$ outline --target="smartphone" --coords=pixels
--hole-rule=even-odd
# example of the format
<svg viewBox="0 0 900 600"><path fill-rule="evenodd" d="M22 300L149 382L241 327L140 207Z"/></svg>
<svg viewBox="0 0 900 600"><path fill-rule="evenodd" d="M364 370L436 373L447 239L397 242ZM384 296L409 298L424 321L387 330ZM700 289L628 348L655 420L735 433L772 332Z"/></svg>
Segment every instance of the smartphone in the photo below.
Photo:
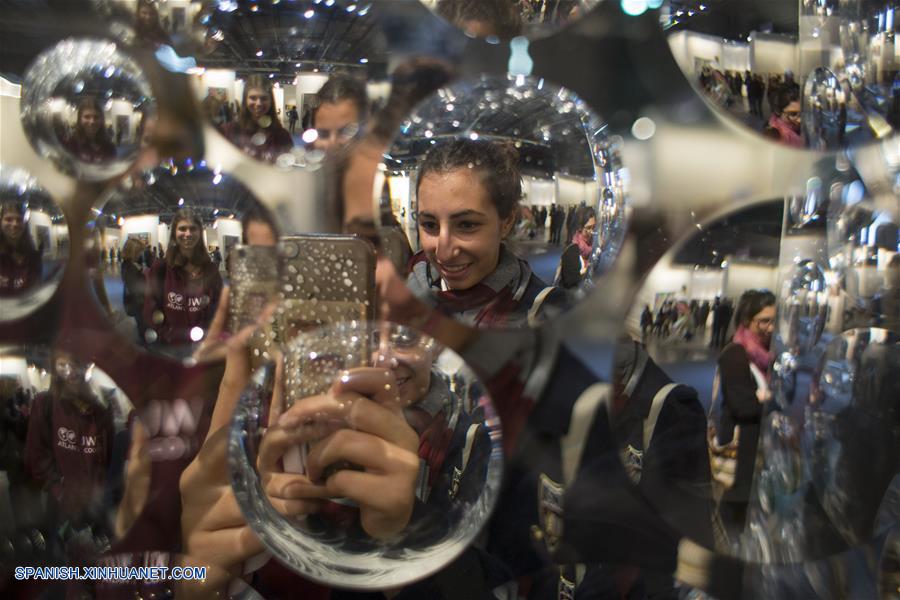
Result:
<svg viewBox="0 0 900 600"><path fill-rule="evenodd" d="M239 245L232 249L227 260L229 274L230 294L228 329L234 335L246 327L254 325L268 305L278 299L280 280L280 262L277 247ZM272 357L268 353L274 346L274 333L270 325L255 330L248 343L251 354L251 365L254 369Z"/></svg>
<svg viewBox="0 0 900 600"><path fill-rule="evenodd" d="M327 392L340 371L369 364L370 342L364 335L353 341L329 334L322 326L333 326L341 322L371 321L375 313L375 273L376 255L374 245L366 239L353 235L307 234L281 238L281 292L282 300L276 322L279 339L287 349L285 356L285 410L301 399ZM288 472L305 472L305 455L309 445L304 445L285 454L284 467ZM295 338L304 333L302 344Z"/></svg>
<svg viewBox="0 0 900 600"><path fill-rule="evenodd" d="M276 322L281 343L288 344L301 332L309 332L317 328L342 322L373 320L375 312L375 273L376 255L374 245L366 239L353 235L307 234L286 237L281 240L282 266L282 301ZM286 357L286 405L290 406L297 399L325 392L330 387L334 375L342 370L362 365L368 360L368 345L363 339L350 353L353 357L348 359L346 348L339 348L338 341L324 336L317 343L316 357L292 355Z"/></svg>

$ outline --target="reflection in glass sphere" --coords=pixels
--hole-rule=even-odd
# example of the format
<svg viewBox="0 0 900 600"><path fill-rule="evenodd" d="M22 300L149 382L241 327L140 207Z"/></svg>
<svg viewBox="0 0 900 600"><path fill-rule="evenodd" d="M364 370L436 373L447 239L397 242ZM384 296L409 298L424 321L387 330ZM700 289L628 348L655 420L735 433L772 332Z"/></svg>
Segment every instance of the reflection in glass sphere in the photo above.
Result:
<svg viewBox="0 0 900 600"><path fill-rule="evenodd" d="M64 213L37 181L24 170L0 165L0 321L9 321L21 318L35 310L52 296L59 284L69 256L69 237Z"/></svg>
<svg viewBox="0 0 900 600"><path fill-rule="evenodd" d="M812 71L807 78L804 88L803 126L807 134L809 147L819 149L835 148L843 146L846 129L847 111L847 96L839 81L831 71L822 66Z"/></svg>
<svg viewBox="0 0 900 600"><path fill-rule="evenodd" d="M832 149L853 146L894 135L900 122L897 110L900 88L896 85L899 63L894 57L894 38L899 25L894 19L895 3L890 0L861 0L850 2L807 0L800 2L744 2L737 0L698 3L685 0L668 0L660 14L676 62L705 100L727 117L782 144L798 148Z"/></svg>
<svg viewBox="0 0 900 600"><path fill-rule="evenodd" d="M501 465L499 430L490 424L494 410L482 387L458 356L417 331L396 324L352 321L304 332L286 347L283 361L258 370L235 411L229 447L235 495L249 523L274 556L303 576L328 585L357 589L384 589L403 586L439 570L463 551L484 525L497 498ZM285 510L287 496L276 480L297 490L292 500L308 499L299 510Z"/></svg>
<svg viewBox="0 0 900 600"><path fill-rule="evenodd" d="M121 40L134 46L155 49L163 45L170 46L183 56L191 54L204 54L212 50L224 38L219 30L209 24L213 3L202 0L183 0L179 2L157 2L153 0L91 0L95 10L102 18L108 22L113 30L122 32Z"/></svg>
<svg viewBox="0 0 900 600"><path fill-rule="evenodd" d="M623 463L641 493L667 523L692 541L726 555L765 562L771 561L756 551L758 534L749 515L751 491L757 489L767 507L779 503L783 490L797 488L799 473L789 450L796 430L790 421L770 418L759 397L766 397L764 388L752 374L748 356L735 335L738 325L748 332L740 299L748 292L777 288L785 206L784 200L778 199L748 205L709 222L697 222L695 232L662 257L644 279L625 322L632 339L618 345L613 373L610 427ZM755 467L758 446L777 454L778 468L761 481ZM643 438L649 412L658 397L663 402L649 444ZM816 271L797 269L797 289L816 289ZM810 300L798 293L798 314ZM757 305L750 318L775 307ZM767 351L769 343L753 332L756 342ZM768 438L760 437L764 427L772 427ZM789 364L790 355L784 353L781 364ZM671 381L679 386L667 390L663 387ZM763 304L768 301L764 294L756 294ZM781 466L791 466L791 470L782 474ZM771 331L761 323L758 332Z"/></svg>
<svg viewBox="0 0 900 600"><path fill-rule="evenodd" d="M122 174L137 157L145 128L153 115L155 102L148 82L136 63L120 51L115 43L90 39L67 39L39 55L24 74L21 118L26 135L37 153L51 160L62 171L88 181L104 180Z"/></svg>
<svg viewBox="0 0 900 600"><path fill-rule="evenodd" d="M459 318L483 325L492 321L509 326L539 323L584 296L613 263L621 246L627 225L628 177L620 156L620 138L608 135L606 124L575 94L542 79L519 76L485 76L442 89L421 103L401 127L386 158L387 191L381 213L389 215L385 225L405 235L414 254L408 283L417 295L441 304L440 287L460 295L482 283L496 293L507 289L517 304L509 314L489 315L483 311L487 302L464 309ZM467 211L492 215L493 224L481 229L485 251L468 251L452 261L437 252L437 227L450 227L450 215ZM553 283L558 288L536 306L527 287L544 289Z"/></svg>
<svg viewBox="0 0 900 600"><path fill-rule="evenodd" d="M218 305L225 278L231 267L232 249L242 243L273 246L277 241L276 228L270 214L241 183L217 169L209 169L203 160L197 165L188 160L182 163L169 162L131 177L107 195L94 220L93 242L100 257L100 266L106 288L124 286L123 296L108 295L115 311L131 316L120 321L121 333L145 348L181 358L189 358L197 342L205 339ZM234 297L236 303L229 307L234 322L250 323L260 316L245 311L258 307L256 302L245 301L261 281L247 275L244 261L239 257L236 266L243 265Z"/></svg>
<svg viewBox="0 0 900 600"><path fill-rule="evenodd" d="M319 168L329 150L344 145L363 131L371 103L386 95L387 87L373 84L387 80L387 53L385 37L373 4L344 0L300 0L289 2L255 3L220 3L209 15L206 24L221 42L209 55L198 58L197 75L192 82L206 119L230 142L250 157L286 168Z"/></svg>
<svg viewBox="0 0 900 600"><path fill-rule="evenodd" d="M803 448L810 468L812 485L816 492L822 521L829 524L846 544L856 544L870 537L881 500L897 468L899 438L896 429L900 380L896 375L900 366L900 337L894 332L876 328L861 328L846 331L828 344L815 375L807 411L808 439ZM811 526L807 537L814 540L817 530Z"/></svg>
<svg viewBox="0 0 900 600"><path fill-rule="evenodd" d="M827 308L827 293L825 269L813 260L802 260L796 263L793 273L787 281L781 297L781 305L779 317L779 339L795 354L806 354L817 342L824 326Z"/></svg>
<svg viewBox="0 0 900 600"><path fill-rule="evenodd" d="M847 297L845 312L849 317L844 328L870 324L896 330L900 329L900 236L898 229L900 217L895 198L887 197L885 202L871 196L862 181L856 180L842 186L829 204L827 222L827 240L828 260L837 277L837 293Z"/></svg>
<svg viewBox="0 0 900 600"><path fill-rule="evenodd" d="M451 23L459 27L470 37L484 37L490 42L496 43L524 35L534 38L549 35L588 13L601 0L540 0L516 2L501 0L419 0L426 6Z"/></svg>
<svg viewBox="0 0 900 600"><path fill-rule="evenodd" d="M122 489L125 459L130 455L134 460L130 471L136 476L144 475L149 478L149 464L129 451L133 405L105 372L59 347L30 346L0 348L0 404L4 426L4 502L0 503L0 566L11 569L15 565L82 564L108 551L110 543L126 533L140 513L146 500L146 488Z"/></svg>

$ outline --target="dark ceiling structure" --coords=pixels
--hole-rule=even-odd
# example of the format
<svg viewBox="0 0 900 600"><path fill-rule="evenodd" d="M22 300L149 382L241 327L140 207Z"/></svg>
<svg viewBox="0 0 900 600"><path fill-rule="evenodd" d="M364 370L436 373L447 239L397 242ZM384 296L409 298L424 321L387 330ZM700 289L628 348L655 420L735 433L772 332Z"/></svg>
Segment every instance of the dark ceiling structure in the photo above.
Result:
<svg viewBox="0 0 900 600"><path fill-rule="evenodd" d="M440 91L418 107L412 117L404 123L389 156L388 166L399 170L411 168L431 147L443 140L464 137L496 140L515 143L520 154L520 167L524 173L545 177L561 174L591 179L597 177L588 136L602 136L605 126L575 95L543 81L485 78L473 83L462 83Z"/></svg>
<svg viewBox="0 0 900 600"><path fill-rule="evenodd" d="M159 215L161 222L170 222L175 212L182 208L189 208L198 214L205 223L210 224L218 218L241 218L244 213L260 204L248 189L236 179L209 170L202 165L195 167L189 164L166 168L162 167L145 173L128 189L120 188L111 194L97 220L110 227L120 217L131 217L143 215Z"/></svg>
<svg viewBox="0 0 900 600"><path fill-rule="evenodd" d="M707 225L680 248L673 261L678 264L695 265L703 267L718 267L726 258L743 262L756 262L768 264L776 264L780 253L781 237L783 224L784 200L780 199L753 205Z"/></svg>
<svg viewBox="0 0 900 600"><path fill-rule="evenodd" d="M386 76L386 44L379 21L370 3L345 0L304 0L277 4L259 3L241 3L232 11L219 9L211 14L207 26L212 38L218 41L217 47L210 55L199 59L198 63L205 67L235 70L240 77L253 73L271 74L277 79L292 80L297 72L318 69L325 72L356 70L377 78Z"/></svg>
<svg viewBox="0 0 900 600"><path fill-rule="evenodd" d="M670 0L669 31L687 30L716 36L731 40L744 40L752 32L770 33L797 36L799 28L799 0Z"/></svg>

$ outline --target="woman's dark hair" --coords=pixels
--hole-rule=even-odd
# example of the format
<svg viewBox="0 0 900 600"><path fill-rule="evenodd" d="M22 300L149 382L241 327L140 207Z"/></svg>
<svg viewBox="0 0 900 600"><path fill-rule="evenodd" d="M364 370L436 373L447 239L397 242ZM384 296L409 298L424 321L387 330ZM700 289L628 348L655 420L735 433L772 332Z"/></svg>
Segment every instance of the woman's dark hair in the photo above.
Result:
<svg viewBox="0 0 900 600"><path fill-rule="evenodd" d="M774 96L774 102L773 111L780 116L789 103L796 101L799 101L799 93L795 87L784 85L786 86L781 86Z"/></svg>
<svg viewBox="0 0 900 600"><path fill-rule="evenodd" d="M18 241L15 245L9 242L4 234L0 233L0 254L12 254L20 257L25 256L36 251L30 232L25 223L22 234ZM20 203L13 201L7 201L0 204L0 220L8 213L14 212L20 215L24 219L26 211L25 207Z"/></svg>
<svg viewBox="0 0 900 600"><path fill-rule="evenodd" d="M135 11L134 29L137 38L142 41L152 43L168 43L169 39L168 35L162 27L159 13L155 0L139 0L136 6ZM139 18L140 11L144 8L149 9L153 15L152 23L145 23Z"/></svg>
<svg viewBox="0 0 900 600"><path fill-rule="evenodd" d="M247 244L247 232L248 226L252 223L262 223L269 227L277 240L280 237L278 228L272 216L268 210L259 205L252 205L243 215L241 219L242 235L242 244Z"/></svg>
<svg viewBox="0 0 900 600"><path fill-rule="evenodd" d="M589 220L592 218L596 219L596 213L593 207L581 206L576 211L574 222L575 227L574 231L581 231Z"/></svg>
<svg viewBox="0 0 900 600"><path fill-rule="evenodd" d="M481 175L481 180L502 220L517 212L520 200L523 194L521 177L518 166L519 155L513 144L492 141L463 139L436 145L428 152L419 168L416 184L417 195L423 179L428 175L434 173L442 175L464 168L473 169Z"/></svg>
<svg viewBox="0 0 900 600"><path fill-rule="evenodd" d="M252 116L249 111L247 104L247 97L251 89L256 89L264 91L269 96L270 102L270 106L267 115L270 119L270 123L266 126L273 130L284 129L277 116L275 104L275 99L271 82L266 78L261 75L255 74L248 77L245 83L243 90L241 108L238 120L239 125L242 130L246 132L252 132L257 130L261 127Z"/></svg>
<svg viewBox="0 0 900 600"><path fill-rule="evenodd" d="M167 268L185 267L188 263L196 266L204 266L211 262L202 238L204 230L202 219L190 208L182 208L176 212L171 222L170 236L165 255L165 260ZM193 254L189 259L185 257L177 246L176 237L177 224L182 221L190 221L198 228L200 237L193 250Z"/></svg>
<svg viewBox="0 0 900 600"><path fill-rule="evenodd" d="M134 237L129 237L126 241L121 254L124 262L136 262L139 258L144 249L144 244L138 239Z"/></svg>
<svg viewBox="0 0 900 600"><path fill-rule="evenodd" d="M756 315L765 308L776 304L776 299L773 293L767 290L747 290L741 295L735 312L734 319L735 325L748 325Z"/></svg>
<svg viewBox="0 0 900 600"><path fill-rule="evenodd" d="M438 4L436 9L437 13L451 23L460 26L473 21L482 22L490 26L494 35L506 41L522 34L522 21L515 2L508 0L441 0Z"/></svg>
<svg viewBox="0 0 900 600"><path fill-rule="evenodd" d="M313 113L312 121L315 125L315 117L319 107L323 104L328 103L334 104L349 100L353 102L358 112L358 121L365 121L368 111L368 97L365 82L354 76L343 74L336 74L331 76L319 90L316 95L317 99L316 109Z"/></svg>

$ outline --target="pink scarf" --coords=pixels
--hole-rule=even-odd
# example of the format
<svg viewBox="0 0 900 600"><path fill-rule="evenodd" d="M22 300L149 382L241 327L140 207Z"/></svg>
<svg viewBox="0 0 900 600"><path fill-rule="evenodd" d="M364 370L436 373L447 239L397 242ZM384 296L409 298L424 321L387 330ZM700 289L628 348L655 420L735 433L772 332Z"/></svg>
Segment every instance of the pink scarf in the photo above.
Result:
<svg viewBox="0 0 900 600"><path fill-rule="evenodd" d="M589 260L592 249L592 240L581 232L583 231L578 231L573 237L573 242L578 248L580 254L585 260Z"/></svg>
<svg viewBox="0 0 900 600"><path fill-rule="evenodd" d="M768 121L768 126L778 131L781 142L793 147L804 148L804 143L800 134L793 129L788 123L773 113Z"/></svg>
<svg viewBox="0 0 900 600"><path fill-rule="evenodd" d="M759 368L762 373L767 373L769 366L775 356L765 347L761 343L756 335L743 325L740 325L735 333L733 337L733 342L742 346L746 352L751 361Z"/></svg>

